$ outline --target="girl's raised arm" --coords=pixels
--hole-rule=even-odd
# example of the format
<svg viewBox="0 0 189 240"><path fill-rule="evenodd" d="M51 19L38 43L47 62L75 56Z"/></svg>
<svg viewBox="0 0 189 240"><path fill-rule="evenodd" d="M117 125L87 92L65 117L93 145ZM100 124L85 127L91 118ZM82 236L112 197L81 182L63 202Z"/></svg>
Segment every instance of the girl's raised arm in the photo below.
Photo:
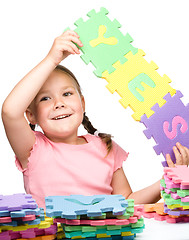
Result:
<svg viewBox="0 0 189 240"><path fill-rule="evenodd" d="M18 158L23 168L26 167L29 155L35 141L35 137L34 133L31 129L24 115L27 109L51 73L59 63L69 55L72 54L80 54L79 50L74 43L78 43L78 46L83 46L76 32L70 31L66 31L60 36L56 38L51 49L46 57L34 68L17 84L5 100L2 107L2 118L6 133L11 146L14 152Z"/></svg>

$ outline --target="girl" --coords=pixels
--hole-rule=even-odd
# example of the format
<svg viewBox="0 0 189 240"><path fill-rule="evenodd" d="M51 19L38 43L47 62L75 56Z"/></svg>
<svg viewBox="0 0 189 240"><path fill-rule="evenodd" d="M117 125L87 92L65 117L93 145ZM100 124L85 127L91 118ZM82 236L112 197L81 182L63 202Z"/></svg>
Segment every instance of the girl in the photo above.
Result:
<svg viewBox="0 0 189 240"><path fill-rule="evenodd" d="M24 180L24 184L26 192L32 194L40 207L45 207L45 196L52 195L60 195L81 194L85 195L104 194L121 194L126 198L133 198L136 204L143 203L152 203L160 200L160 183L159 181L146 188L133 193L122 168L123 161L126 160L128 154L115 143L111 139L110 135L100 133L93 127L85 113L85 101L78 82L73 74L67 69L58 64L70 54L79 54L80 52L76 45L82 48L82 44L77 33L69 30L65 32L60 36L56 38L51 49L45 58L18 83L9 95L4 102L2 109L2 117L6 133L9 141L16 156L16 163L19 170L23 172ZM178 143L173 149L178 164L189 164L189 149ZM82 123L90 134L83 136L78 136L78 128ZM167 154L167 162L170 167L175 166ZM36 123L40 126L43 132L34 131ZM25 114L30 123L30 127L24 115Z"/></svg>

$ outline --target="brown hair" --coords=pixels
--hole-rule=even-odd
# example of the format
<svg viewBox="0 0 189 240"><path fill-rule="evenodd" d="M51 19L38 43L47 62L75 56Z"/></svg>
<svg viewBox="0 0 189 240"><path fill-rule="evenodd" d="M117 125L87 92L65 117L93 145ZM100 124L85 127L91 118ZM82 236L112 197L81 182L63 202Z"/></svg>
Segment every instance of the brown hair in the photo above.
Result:
<svg viewBox="0 0 189 240"><path fill-rule="evenodd" d="M67 68L61 65L57 65L57 68L56 66L55 71L61 71L67 74L73 78L76 83L77 89L81 97L82 95L82 93L80 85L74 74ZM103 133L99 133L98 135L101 139L106 145L107 149L107 155L108 155L112 148L112 141L111 137L113 137L109 134ZM89 133L94 135L94 134L97 130L98 129L94 128L88 117L87 118L86 113L84 113L82 124L87 131ZM31 129L34 130L35 130L35 125L30 124Z"/></svg>

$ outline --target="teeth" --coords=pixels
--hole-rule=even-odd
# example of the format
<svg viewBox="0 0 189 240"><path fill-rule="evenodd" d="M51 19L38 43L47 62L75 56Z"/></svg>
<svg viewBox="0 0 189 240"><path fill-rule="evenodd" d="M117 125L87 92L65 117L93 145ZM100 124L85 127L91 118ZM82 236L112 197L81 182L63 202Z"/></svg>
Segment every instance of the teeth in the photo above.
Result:
<svg viewBox="0 0 189 240"><path fill-rule="evenodd" d="M65 118L71 115L61 115L63 116L59 116L53 119L55 119L56 120Z"/></svg>

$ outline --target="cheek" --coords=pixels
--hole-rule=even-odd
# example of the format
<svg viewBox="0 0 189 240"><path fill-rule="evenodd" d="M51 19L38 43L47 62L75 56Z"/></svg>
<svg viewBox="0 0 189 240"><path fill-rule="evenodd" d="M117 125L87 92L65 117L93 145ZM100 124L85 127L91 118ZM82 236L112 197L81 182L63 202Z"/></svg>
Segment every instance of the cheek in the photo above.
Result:
<svg viewBox="0 0 189 240"><path fill-rule="evenodd" d="M42 119L48 116L49 111L49 107L46 105L47 106L42 105L44 106L39 106L37 109L37 114L38 120Z"/></svg>
<svg viewBox="0 0 189 240"><path fill-rule="evenodd" d="M77 107L77 111L78 113L83 114L84 110L82 103L78 103Z"/></svg>

